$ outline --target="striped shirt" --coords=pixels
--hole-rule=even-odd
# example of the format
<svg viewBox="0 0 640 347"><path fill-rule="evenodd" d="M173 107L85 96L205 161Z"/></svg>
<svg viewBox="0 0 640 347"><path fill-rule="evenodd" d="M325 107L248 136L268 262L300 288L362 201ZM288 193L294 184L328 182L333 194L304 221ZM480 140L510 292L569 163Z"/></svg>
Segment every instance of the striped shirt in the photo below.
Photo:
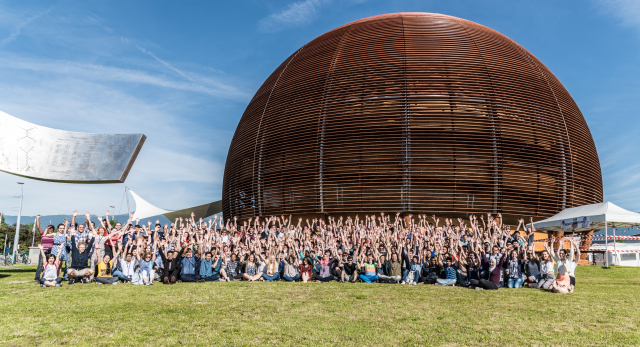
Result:
<svg viewBox="0 0 640 347"><path fill-rule="evenodd" d="M54 243L54 237L52 236L43 236L41 239L41 243L43 247L44 250L49 250L53 247Z"/></svg>

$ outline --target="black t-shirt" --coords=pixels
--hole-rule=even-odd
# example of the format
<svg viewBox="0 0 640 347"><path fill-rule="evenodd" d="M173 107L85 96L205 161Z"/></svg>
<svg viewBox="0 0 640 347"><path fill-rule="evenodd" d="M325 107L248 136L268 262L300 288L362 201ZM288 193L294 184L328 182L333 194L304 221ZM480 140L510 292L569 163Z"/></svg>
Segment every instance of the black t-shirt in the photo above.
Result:
<svg viewBox="0 0 640 347"><path fill-rule="evenodd" d="M344 263L344 270L347 275L353 275L354 271L356 271L356 264L354 263L353 262L350 266L348 263Z"/></svg>

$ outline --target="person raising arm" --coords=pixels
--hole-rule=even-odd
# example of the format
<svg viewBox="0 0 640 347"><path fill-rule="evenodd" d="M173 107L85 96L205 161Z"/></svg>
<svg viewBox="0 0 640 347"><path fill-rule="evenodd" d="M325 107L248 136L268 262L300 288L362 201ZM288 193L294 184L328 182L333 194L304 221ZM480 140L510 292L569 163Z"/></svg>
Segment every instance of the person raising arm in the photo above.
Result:
<svg viewBox="0 0 640 347"><path fill-rule="evenodd" d="M45 257L43 245L39 245L41 258L46 259L45 265L44 263L42 278L39 279L39 283L40 283L42 287L54 287L52 286L61 287L62 278L58 277L60 261L61 248L58 249L58 253L56 255L50 254Z"/></svg>

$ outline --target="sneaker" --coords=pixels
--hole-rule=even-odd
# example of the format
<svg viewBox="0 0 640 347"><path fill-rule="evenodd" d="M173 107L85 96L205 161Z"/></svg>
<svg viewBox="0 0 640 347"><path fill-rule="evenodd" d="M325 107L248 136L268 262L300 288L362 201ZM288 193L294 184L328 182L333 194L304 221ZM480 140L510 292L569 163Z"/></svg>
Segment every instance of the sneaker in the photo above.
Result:
<svg viewBox="0 0 640 347"><path fill-rule="evenodd" d="M229 282L230 282L230 280L227 276L226 281Z"/></svg>
<svg viewBox="0 0 640 347"><path fill-rule="evenodd" d="M148 286L149 285L153 285L153 282L149 282Z"/></svg>
<svg viewBox="0 0 640 347"><path fill-rule="evenodd" d="M39 285L42 287L46 287L47 286L43 284Z"/></svg>
<svg viewBox="0 0 640 347"><path fill-rule="evenodd" d="M475 287L475 290L483 290L483 288L479 287Z"/></svg>
<svg viewBox="0 0 640 347"><path fill-rule="evenodd" d="M101 285L104 283L96 282L96 285Z"/></svg>
<svg viewBox="0 0 640 347"><path fill-rule="evenodd" d="M70 279L68 283L68 285L73 285L75 283L75 279Z"/></svg>
<svg viewBox="0 0 640 347"><path fill-rule="evenodd" d="M62 284L58 283L54 286L57 287L62 287Z"/></svg>
<svg viewBox="0 0 640 347"><path fill-rule="evenodd" d="M405 281L402 281L401 284L405 284Z"/></svg>
<svg viewBox="0 0 640 347"><path fill-rule="evenodd" d="M117 282L112 283L112 285L116 285L120 283L116 281Z"/></svg>
<svg viewBox="0 0 640 347"><path fill-rule="evenodd" d="M414 282L413 285L417 285L418 284Z"/></svg>
<svg viewBox="0 0 640 347"><path fill-rule="evenodd" d="M203 279L200 279L197 281L201 283L204 282L206 281Z"/></svg>
<svg viewBox="0 0 640 347"><path fill-rule="evenodd" d="M40 281L39 280L35 280L34 283L34 284L39 285L40 283Z"/></svg>
<svg viewBox="0 0 640 347"><path fill-rule="evenodd" d="M82 284L87 284L88 282L89 281L85 278L84 278L81 280Z"/></svg>

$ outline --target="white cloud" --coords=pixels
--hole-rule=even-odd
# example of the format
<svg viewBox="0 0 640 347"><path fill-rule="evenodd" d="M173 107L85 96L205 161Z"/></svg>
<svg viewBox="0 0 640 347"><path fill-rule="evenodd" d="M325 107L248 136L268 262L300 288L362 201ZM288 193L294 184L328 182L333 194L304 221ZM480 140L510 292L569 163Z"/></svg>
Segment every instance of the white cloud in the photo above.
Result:
<svg viewBox="0 0 640 347"><path fill-rule="evenodd" d="M22 28L29 24L31 22L50 12L53 8L54 7L52 7L36 15L31 17L20 23L12 29L10 35L4 39L0 40L0 48L1 48L10 42L14 40L20 35Z"/></svg>
<svg viewBox="0 0 640 347"><path fill-rule="evenodd" d="M245 100L249 98L249 94L232 85L220 81L212 77L200 77L197 81L187 76L189 82L176 81L160 74L151 74L145 71L71 61L42 59L36 60L7 55L0 59L0 68L7 68L51 73L90 80L126 82L151 85L162 87L208 94L212 96L237 100ZM172 68L180 72L180 74L186 77L182 71Z"/></svg>
<svg viewBox="0 0 640 347"><path fill-rule="evenodd" d="M619 19L623 25L633 27L640 32L640 0L595 0L599 8L604 12L612 15Z"/></svg>
<svg viewBox="0 0 640 347"><path fill-rule="evenodd" d="M332 0L304 0L289 4L286 8L279 12L271 14L259 22L259 29L265 32L275 32L290 27L294 27L306 25L316 17L320 7L325 4L329 3Z"/></svg>
<svg viewBox="0 0 640 347"><path fill-rule="evenodd" d="M183 181L196 183L217 184L221 184L223 175L224 165L223 163L213 161L187 153L174 151L176 150L161 148L156 146L145 151L144 156L140 156L136 163L137 168L136 175L140 175L146 177L154 177L154 180L158 180L164 182L176 182Z"/></svg>

